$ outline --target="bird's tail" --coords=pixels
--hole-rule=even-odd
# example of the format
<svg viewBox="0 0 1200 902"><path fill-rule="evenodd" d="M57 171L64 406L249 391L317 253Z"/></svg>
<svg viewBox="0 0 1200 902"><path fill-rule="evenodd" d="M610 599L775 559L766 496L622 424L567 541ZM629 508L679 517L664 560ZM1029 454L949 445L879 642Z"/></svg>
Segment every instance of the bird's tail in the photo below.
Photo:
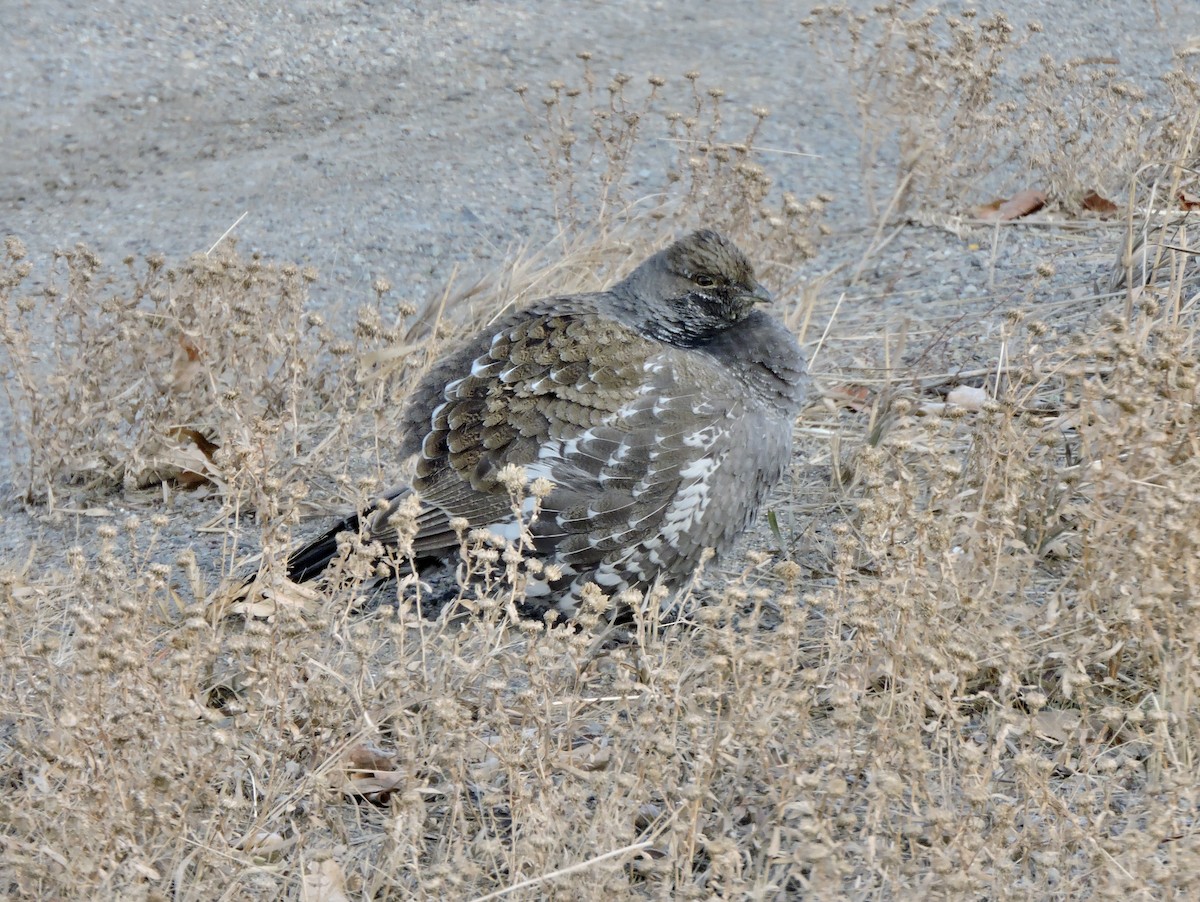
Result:
<svg viewBox="0 0 1200 902"><path fill-rule="evenodd" d="M287 560L287 578L293 582L301 583L319 576L336 555L338 548L338 536L346 532L357 534L360 528L360 518L357 513L346 518L318 537L291 553Z"/></svg>
<svg viewBox="0 0 1200 902"><path fill-rule="evenodd" d="M385 495L386 507L348 516L322 534L291 552L286 561L286 578L295 583L303 583L321 576L338 554L339 546L338 537L344 533L363 536L364 540L380 542L385 548L396 544L396 530L389 522L389 517L410 494L410 489L402 488ZM450 553L458 548L459 538L455 530L449 526L449 517L444 511L434 507L425 507L417 517L418 534L413 544L415 554L411 562L414 568L444 563ZM257 579L258 573L244 579L244 585L248 586ZM394 562L389 563L386 557L380 561L393 568Z"/></svg>

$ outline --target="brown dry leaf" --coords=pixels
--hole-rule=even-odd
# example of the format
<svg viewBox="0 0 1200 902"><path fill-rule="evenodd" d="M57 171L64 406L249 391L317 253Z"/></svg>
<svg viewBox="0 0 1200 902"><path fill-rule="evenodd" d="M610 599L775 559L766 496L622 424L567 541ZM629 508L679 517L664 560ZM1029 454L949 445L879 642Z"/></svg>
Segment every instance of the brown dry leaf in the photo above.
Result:
<svg viewBox="0 0 1200 902"><path fill-rule="evenodd" d="M407 775L400 771L375 771L370 774L358 775L346 781L341 788L345 795L364 799L374 804L387 804L391 794L402 789Z"/></svg>
<svg viewBox="0 0 1200 902"><path fill-rule="evenodd" d="M406 782L408 775L403 771L395 769L396 760L395 756L369 745L359 745L347 750L347 765L341 774L335 778L340 785L341 791L348 796L362 798L377 804L386 803L391 793L397 791Z"/></svg>
<svg viewBox="0 0 1200 902"><path fill-rule="evenodd" d="M559 755L557 764L564 769L579 772L591 772L607 770L613 760L613 753L607 736L599 725L588 725L582 734L572 741L570 750Z"/></svg>
<svg viewBox="0 0 1200 902"><path fill-rule="evenodd" d="M214 477L218 475L213 465L213 455L220 448L198 430L188 427L178 427L171 430L162 438L160 446L152 454L150 462L139 474L138 486L144 488L166 482L171 482L188 489L215 483Z"/></svg>
<svg viewBox="0 0 1200 902"><path fill-rule="evenodd" d="M238 615L249 618L266 619L274 615L282 608L297 609L306 614L313 615L319 610L320 593L309 587L278 577L269 585L256 581L248 586L236 583L220 587L205 600L211 622L215 622L231 615Z"/></svg>
<svg viewBox="0 0 1200 902"><path fill-rule="evenodd" d="M1035 714L1033 718L1033 727L1036 734L1047 741L1060 745L1064 745L1068 743L1078 728L1081 721L1081 712L1076 709L1043 709Z"/></svg>
<svg viewBox="0 0 1200 902"><path fill-rule="evenodd" d="M260 829L252 832L235 845L238 850L250 853L257 859L263 861L272 861L278 859L281 854L297 842L296 835L286 839L280 832Z"/></svg>
<svg viewBox="0 0 1200 902"><path fill-rule="evenodd" d="M203 457L206 464L212 464L214 453L220 448L197 430L187 427L178 427L170 433L177 440L186 448L189 441ZM193 488L211 481L208 477L192 469L182 468L176 479L177 483L186 488Z"/></svg>
<svg viewBox="0 0 1200 902"><path fill-rule="evenodd" d="M1040 209L1045 205L1046 197L1045 193L1034 189L1024 189L1006 200L997 200L974 209L977 218L988 221L1008 221L1026 216Z"/></svg>
<svg viewBox="0 0 1200 902"><path fill-rule="evenodd" d="M1200 195L1185 191L1181 191L1179 195L1179 200L1182 208L1186 210L1191 210L1200 209Z"/></svg>
<svg viewBox="0 0 1200 902"><path fill-rule="evenodd" d="M825 396L839 406L845 407L855 411L860 411L870 404L871 392L868 387L851 383L833 385L825 391Z"/></svg>
<svg viewBox="0 0 1200 902"><path fill-rule="evenodd" d="M1005 200L998 198L984 204L978 205L972 208L971 212L976 218L983 219L993 218ZM972 245L971 250L978 250L978 245Z"/></svg>
<svg viewBox="0 0 1200 902"><path fill-rule="evenodd" d="M337 861L331 858L323 861L311 863L307 871L302 878L301 895L302 902L350 902L346 892L344 872Z"/></svg>
<svg viewBox="0 0 1200 902"><path fill-rule="evenodd" d="M202 368L202 358L199 349L186 335L180 334L177 340L179 347L172 366L171 390L177 393L184 391L190 386L200 373Z"/></svg>
<svg viewBox="0 0 1200 902"><path fill-rule="evenodd" d="M358 745L348 750L347 755L352 768L362 770L391 770L396 762L396 756L374 746Z"/></svg>
<svg viewBox="0 0 1200 902"><path fill-rule="evenodd" d="M1100 214L1101 218L1106 218L1117 213L1119 209L1116 204L1094 191L1090 191L1083 199L1082 204L1084 210Z"/></svg>

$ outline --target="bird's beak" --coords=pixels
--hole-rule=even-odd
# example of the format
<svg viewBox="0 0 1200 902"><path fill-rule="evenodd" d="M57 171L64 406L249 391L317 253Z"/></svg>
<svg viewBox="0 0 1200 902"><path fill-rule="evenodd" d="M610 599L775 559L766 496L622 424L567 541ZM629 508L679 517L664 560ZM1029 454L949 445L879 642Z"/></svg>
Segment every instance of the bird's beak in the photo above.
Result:
<svg viewBox="0 0 1200 902"><path fill-rule="evenodd" d="M774 299L770 291L761 283L755 282L749 296L757 302L767 304L773 303Z"/></svg>

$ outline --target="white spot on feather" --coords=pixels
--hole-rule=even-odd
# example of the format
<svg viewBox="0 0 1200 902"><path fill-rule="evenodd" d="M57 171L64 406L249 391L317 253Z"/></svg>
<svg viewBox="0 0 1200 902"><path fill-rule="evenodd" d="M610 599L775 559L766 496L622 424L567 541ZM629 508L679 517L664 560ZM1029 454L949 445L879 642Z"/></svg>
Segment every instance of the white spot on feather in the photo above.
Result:
<svg viewBox="0 0 1200 902"><path fill-rule="evenodd" d="M525 595L526 598L539 598L544 597L550 594L551 590L547 582L541 577L528 576L526 584Z"/></svg>
<svg viewBox="0 0 1200 902"><path fill-rule="evenodd" d="M515 543L519 541L521 537L521 532L520 525L514 521L508 521L490 524L485 529L493 536L502 541L506 542Z"/></svg>
<svg viewBox="0 0 1200 902"><path fill-rule="evenodd" d="M486 372L492 361L485 356L481 356L472 362L471 372L471 376L478 377L486 374Z"/></svg>
<svg viewBox="0 0 1200 902"><path fill-rule="evenodd" d="M530 482L539 478L546 478L553 482L553 466L554 458L544 457L539 454L539 460L526 466L525 471Z"/></svg>
<svg viewBox="0 0 1200 902"><path fill-rule="evenodd" d="M687 447L700 449L706 451L712 448L722 431L715 424L704 428L683 436L683 444Z"/></svg>
<svg viewBox="0 0 1200 902"><path fill-rule="evenodd" d="M679 473L688 483L682 486L664 513L660 531L662 538L672 547L678 548L680 537L689 533L701 523L710 500L709 479L718 467L718 461L704 456L693 461Z"/></svg>
<svg viewBox="0 0 1200 902"><path fill-rule="evenodd" d="M602 564L597 568L593 577L593 581L602 588L611 589L623 585L624 581L622 577L616 572L612 564L606 562Z"/></svg>
<svg viewBox="0 0 1200 902"><path fill-rule="evenodd" d="M522 539L521 524L514 519L508 519L487 525L484 529L492 535L505 542L516 543ZM538 500L532 496L522 499L521 510L521 521L527 525L531 522ZM532 468L526 468L526 472L530 479L535 478L532 474Z"/></svg>

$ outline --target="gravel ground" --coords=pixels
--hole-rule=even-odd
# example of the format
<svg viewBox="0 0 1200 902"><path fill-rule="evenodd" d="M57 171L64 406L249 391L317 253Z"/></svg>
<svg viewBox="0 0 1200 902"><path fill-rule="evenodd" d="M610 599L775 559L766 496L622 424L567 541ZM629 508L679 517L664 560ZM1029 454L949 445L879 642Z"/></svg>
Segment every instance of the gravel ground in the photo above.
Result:
<svg viewBox="0 0 1200 902"><path fill-rule="evenodd" d="M0 12L0 231L22 237L35 261L82 240L112 264L128 253L162 252L172 260L209 247L245 212L236 231L243 249L259 250L269 258L315 264L321 275L313 303L334 309L367 295L373 277L384 276L418 304L440 289L456 266L469 272L491 266L518 242L542 242L552 235L551 196L522 136L529 125L513 87L577 74L576 52L591 50L598 71L675 77L692 68L726 90L727 109L772 108L760 145L805 153L771 160L780 182L805 197L824 191L836 197L828 218L834 233L808 268L814 275L855 263L867 248L872 228L858 199L857 124L845 74L815 57L798 22L815 4L805 2L644 3L625 0L568 4L531 0L518 4L305 0L279 6L222 0L200 3L7 0ZM913 228L875 255L859 281L867 294L891 293L890 311L908 304L918 318L924 301L1012 290L1040 261L1056 259L1060 293L1090 282L1101 255L1092 247L1051 242L1036 230L1007 237L999 248L964 251L964 240L941 229ZM1123 72L1145 84L1169 67L1173 50L1200 35L1200 10L1193 1L1045 3L975 3L982 14L1004 8L1017 25L1038 18L1056 55L1116 56ZM0 551L12 553L47 527L8 504ZM9 481L3 465L9 449L0 449L0 483Z"/></svg>

